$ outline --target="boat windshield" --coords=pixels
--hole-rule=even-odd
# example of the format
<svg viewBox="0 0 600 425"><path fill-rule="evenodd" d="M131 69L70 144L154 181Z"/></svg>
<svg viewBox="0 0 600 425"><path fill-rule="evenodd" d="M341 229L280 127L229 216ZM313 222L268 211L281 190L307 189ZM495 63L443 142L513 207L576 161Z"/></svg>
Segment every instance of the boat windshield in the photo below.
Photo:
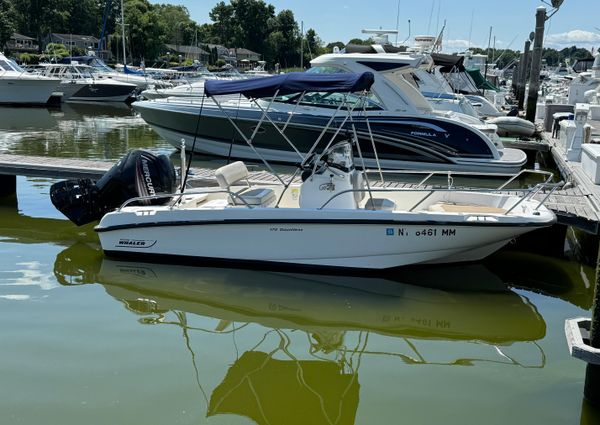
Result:
<svg viewBox="0 0 600 425"><path fill-rule="evenodd" d="M13 61L9 59L5 59L7 60L0 60L0 70L8 71L25 72L22 68Z"/></svg>
<svg viewBox="0 0 600 425"><path fill-rule="evenodd" d="M367 110L382 110L384 109L380 101L374 93L370 91L365 97L350 93L328 92L314 92L306 93L302 99L299 105L313 106L336 109L345 102L346 106L341 109L345 110L349 107L362 109L363 107ZM331 66L319 66L308 69L306 72L312 74L324 74L349 73L343 69ZM274 97L274 102L289 103L295 103L301 97L301 92L287 95Z"/></svg>
<svg viewBox="0 0 600 425"><path fill-rule="evenodd" d="M348 107L369 110L384 110L376 97L370 92L366 97L350 93L312 92L305 94L299 104L306 106L312 106L336 109L341 105L345 105L341 109L347 111ZM296 103L302 93L286 95L274 98L274 102L287 103Z"/></svg>

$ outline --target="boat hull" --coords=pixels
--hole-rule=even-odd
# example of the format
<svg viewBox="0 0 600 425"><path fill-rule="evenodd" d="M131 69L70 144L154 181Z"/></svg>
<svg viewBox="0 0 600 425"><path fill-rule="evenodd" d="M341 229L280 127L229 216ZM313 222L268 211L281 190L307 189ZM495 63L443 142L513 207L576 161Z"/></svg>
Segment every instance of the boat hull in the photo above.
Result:
<svg viewBox="0 0 600 425"><path fill-rule="evenodd" d="M453 121L440 118L378 116L369 118L369 124L361 117L354 117L354 124L357 130L362 152L369 167L376 166L372 145L376 144L377 154L384 168L466 171L471 172L483 171L501 173L514 173L519 171L527 161L526 154L522 151L505 149L500 158L495 157L484 135L477 130ZM133 106L160 136L177 148L181 148L181 141L185 140L186 150L206 154L247 159L258 159L255 151L249 147L219 110L207 103L200 111L198 105L187 105L165 102L135 102ZM288 144L271 124L264 124L254 135L253 146L263 158L269 161L296 163L302 160L301 156L290 148ZM306 114L297 115L287 126L285 133L301 153L307 153L327 125L329 117ZM246 109L230 112L234 122L248 136L254 133L261 111ZM283 126L290 115L281 112L270 114L271 119ZM338 141L349 138L349 131L341 131L337 137ZM324 138L324 144L335 134L335 124ZM373 141L369 133L369 127L373 134Z"/></svg>
<svg viewBox="0 0 600 425"><path fill-rule="evenodd" d="M43 105L47 103L61 81L57 79L48 79L40 77L41 78L0 78L0 104L31 105Z"/></svg>
<svg viewBox="0 0 600 425"><path fill-rule="evenodd" d="M413 264L430 264L475 261L483 258L497 250L517 236L535 228L551 224L553 217L531 223L458 218L454 221L432 216L415 219L394 218L392 213L366 212L377 215L378 219L365 219L334 210L330 213L319 212L320 219L310 219L311 214L286 214L284 209L266 209L251 219L242 218L239 209L214 211L201 214L171 210L168 220L163 221L160 212L138 214L121 212L107 214L97 228L103 250L109 255L163 261L175 261L198 265L204 265L214 262L236 262L254 265L273 264L361 269L384 269Z"/></svg>

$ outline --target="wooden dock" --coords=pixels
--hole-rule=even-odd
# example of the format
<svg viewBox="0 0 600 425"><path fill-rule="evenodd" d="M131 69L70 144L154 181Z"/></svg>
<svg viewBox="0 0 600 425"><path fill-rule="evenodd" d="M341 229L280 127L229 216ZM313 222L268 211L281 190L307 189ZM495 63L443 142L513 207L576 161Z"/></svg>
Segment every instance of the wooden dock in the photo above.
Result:
<svg viewBox="0 0 600 425"><path fill-rule="evenodd" d="M553 209L557 215L559 222L579 228L591 234L600 235L600 186L593 183L583 170L580 162L570 162L565 159L565 150L559 140L552 137L551 133L544 133L544 138L550 149L552 157L558 168L563 179L567 184L565 188L557 192L548 199L547 206ZM587 121L592 127L592 139L598 138L600 134L600 121Z"/></svg>
<svg viewBox="0 0 600 425"><path fill-rule="evenodd" d="M578 165L566 163L562 158L555 140L548 138L548 144L564 178L569 182L569 186L556 192L547 199L546 205L556 213L559 223L576 227L588 233L596 235L600 234L600 188L590 182ZM54 158L5 154L0 154L0 181L5 181L2 176L15 179L15 176L41 177L62 179L73 178L85 178L98 179L114 165L115 161L88 160L65 158ZM200 168L192 168L191 173L200 185L216 185L214 169ZM268 184L278 181L271 173L264 171L251 171L249 181L254 184ZM401 188L414 188L415 184L389 181L382 184L375 184L376 187ZM8 184L3 183L4 189L1 194L8 194L16 189L16 183ZM288 174L279 175L286 181L293 177Z"/></svg>

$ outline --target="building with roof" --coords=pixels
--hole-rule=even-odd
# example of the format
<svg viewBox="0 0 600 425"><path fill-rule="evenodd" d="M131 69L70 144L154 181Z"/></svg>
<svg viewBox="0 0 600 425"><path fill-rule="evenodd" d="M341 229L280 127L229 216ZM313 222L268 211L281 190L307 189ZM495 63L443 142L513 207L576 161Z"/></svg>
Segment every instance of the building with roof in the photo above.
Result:
<svg viewBox="0 0 600 425"><path fill-rule="evenodd" d="M39 50L39 46L36 39L28 36L16 33L13 33L9 40L5 45L5 49L11 52L16 53L37 53Z"/></svg>
<svg viewBox="0 0 600 425"><path fill-rule="evenodd" d="M168 51L168 53L182 56L182 58L188 59L197 60L201 62L208 62L210 53L197 46L185 45L165 44L165 47Z"/></svg>

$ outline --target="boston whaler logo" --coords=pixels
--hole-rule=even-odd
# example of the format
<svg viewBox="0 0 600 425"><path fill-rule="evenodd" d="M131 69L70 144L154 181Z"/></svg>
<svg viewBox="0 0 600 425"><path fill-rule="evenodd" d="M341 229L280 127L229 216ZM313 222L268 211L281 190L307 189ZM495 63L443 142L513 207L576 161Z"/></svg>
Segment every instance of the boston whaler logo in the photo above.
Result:
<svg viewBox="0 0 600 425"><path fill-rule="evenodd" d="M117 241L116 247L141 248L149 248L155 245L157 241L155 240L138 240L132 239L122 238Z"/></svg>

